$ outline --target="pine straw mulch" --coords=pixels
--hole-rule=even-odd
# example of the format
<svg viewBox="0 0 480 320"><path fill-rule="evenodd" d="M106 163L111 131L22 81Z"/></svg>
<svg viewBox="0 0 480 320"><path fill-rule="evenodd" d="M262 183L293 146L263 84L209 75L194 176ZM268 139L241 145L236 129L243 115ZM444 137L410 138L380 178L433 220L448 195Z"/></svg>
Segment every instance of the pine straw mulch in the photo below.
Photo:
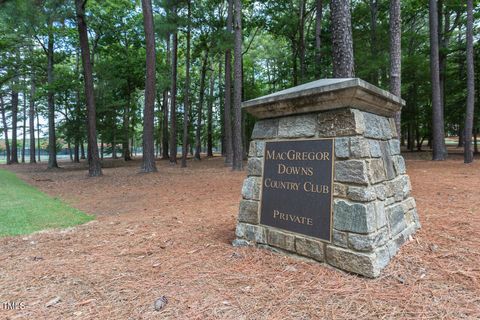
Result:
<svg viewBox="0 0 480 320"><path fill-rule="evenodd" d="M343 319L480 319L480 211L480 160L472 165L464 165L459 158L442 162L408 159L407 164L423 228L405 245L378 279L367 279L339 271L324 265L275 254L261 249L232 247L240 191L245 172L235 173L224 167L220 157L189 163L189 168L170 167L166 161L157 162L159 172L154 174L138 174L139 161L131 162L126 166L120 161L108 162L104 178L87 178L83 165L63 164L63 169L47 172L44 165L21 165L9 167L24 179L49 194L97 216L97 220L71 229L42 232L31 235L0 239L0 302L13 301L26 303L23 310L0 310L0 318L17 319ZM164 295L169 301L160 311L155 311L154 302Z"/></svg>

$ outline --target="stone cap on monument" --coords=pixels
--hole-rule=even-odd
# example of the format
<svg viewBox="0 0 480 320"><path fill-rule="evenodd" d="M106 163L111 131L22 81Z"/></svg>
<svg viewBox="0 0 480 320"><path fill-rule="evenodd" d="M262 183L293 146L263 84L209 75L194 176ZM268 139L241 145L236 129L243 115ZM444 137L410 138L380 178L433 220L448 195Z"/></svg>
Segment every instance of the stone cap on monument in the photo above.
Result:
<svg viewBox="0 0 480 320"><path fill-rule="evenodd" d="M268 95L251 100L242 103L242 109L260 119L280 117L290 115L336 109L340 108L349 107L376 114L389 117L393 117L396 112L400 111L402 106L405 105L405 101L398 97L386 91L364 81L358 78L335 78L333 79L323 79L304 84Z"/></svg>

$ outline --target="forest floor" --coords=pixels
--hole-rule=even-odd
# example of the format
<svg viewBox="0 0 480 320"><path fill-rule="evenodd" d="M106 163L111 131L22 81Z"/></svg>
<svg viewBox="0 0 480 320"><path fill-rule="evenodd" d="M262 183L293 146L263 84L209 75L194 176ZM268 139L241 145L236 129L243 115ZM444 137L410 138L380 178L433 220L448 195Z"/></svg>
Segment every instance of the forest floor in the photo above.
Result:
<svg viewBox="0 0 480 320"><path fill-rule="evenodd" d="M96 215L96 220L70 229L46 231L26 236L0 238L0 319L316 319L480 319L480 191L480 158L473 165L464 165L459 155L442 162L426 161L428 154L406 154L406 159L423 228L405 245L378 279L368 279L343 272L324 265L272 253L261 249L232 247L241 186L246 172L231 172L218 157L190 163L188 168L172 167L165 161L157 161L158 174L138 174L139 162L108 161L102 178L86 178L85 164L62 163L62 169L46 172L44 164L10 166L23 180L85 212ZM154 302L164 295L169 302L159 311L154 311ZM22 303L18 310L5 310L4 302Z"/></svg>

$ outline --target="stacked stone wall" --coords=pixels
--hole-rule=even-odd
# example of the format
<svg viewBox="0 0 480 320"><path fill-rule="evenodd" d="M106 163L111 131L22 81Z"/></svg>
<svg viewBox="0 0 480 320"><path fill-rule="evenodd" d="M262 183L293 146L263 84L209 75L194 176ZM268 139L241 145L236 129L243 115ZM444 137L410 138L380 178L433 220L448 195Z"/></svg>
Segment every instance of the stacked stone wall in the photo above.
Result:
<svg viewBox="0 0 480 320"><path fill-rule="evenodd" d="M402 244L420 227L414 199L410 196L411 186L406 171L405 162L400 153L400 145L397 137L393 118L384 117L352 108L344 108L329 111L290 116L274 119L259 120L255 125L249 150L247 177L244 182L234 245L254 245L282 250L324 262L341 269L375 278L397 252ZM335 156L333 207L333 232L331 244L314 238L260 225L260 200L265 140L304 139L309 138L335 138Z"/></svg>

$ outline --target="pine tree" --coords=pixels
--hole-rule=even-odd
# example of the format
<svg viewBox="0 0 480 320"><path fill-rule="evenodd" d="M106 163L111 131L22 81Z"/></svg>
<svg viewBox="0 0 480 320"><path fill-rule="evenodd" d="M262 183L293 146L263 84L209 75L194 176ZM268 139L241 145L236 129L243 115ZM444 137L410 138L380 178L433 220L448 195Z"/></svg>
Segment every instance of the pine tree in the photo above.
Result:
<svg viewBox="0 0 480 320"><path fill-rule="evenodd" d="M234 77L233 113L233 128L232 132L233 136L233 164L232 166L233 170L239 171L243 169L242 126L242 112L241 108L242 96L242 0L235 0L234 3Z"/></svg>
<svg viewBox="0 0 480 320"><path fill-rule="evenodd" d="M433 151L433 160L445 160L446 156L446 153L444 149L444 141L445 137L444 128L444 118L441 97L439 77L439 57L438 34L437 0L430 0L429 10L430 30L430 59L432 94L432 131L433 139L432 143Z"/></svg>
<svg viewBox="0 0 480 320"><path fill-rule="evenodd" d="M155 164L154 137L154 111L156 83L156 65L155 42L154 26L151 0L142 0L142 6L146 48L146 70L145 91L144 112L143 145L143 154L141 171L146 173L158 171Z"/></svg>
<svg viewBox="0 0 480 320"><path fill-rule="evenodd" d="M332 0L330 3L331 16L332 40L333 68L333 74L334 78L350 78L355 76L354 65L353 46L350 7L350 0Z"/></svg>
<svg viewBox="0 0 480 320"><path fill-rule="evenodd" d="M469 163L473 162L472 137L474 114L475 84L473 42L473 0L467 0L467 22L466 31L467 49L466 53L467 69L467 102L465 120L465 131L464 154L464 162Z"/></svg>
<svg viewBox="0 0 480 320"><path fill-rule="evenodd" d="M87 27L85 19L85 10L86 0L75 0L76 7L77 23L80 42L81 53L83 68L84 81L87 110L87 128L88 150L89 175L92 177L101 176L102 172L101 165L99 157L96 130L96 113L92 69L92 65L90 59L90 53Z"/></svg>

